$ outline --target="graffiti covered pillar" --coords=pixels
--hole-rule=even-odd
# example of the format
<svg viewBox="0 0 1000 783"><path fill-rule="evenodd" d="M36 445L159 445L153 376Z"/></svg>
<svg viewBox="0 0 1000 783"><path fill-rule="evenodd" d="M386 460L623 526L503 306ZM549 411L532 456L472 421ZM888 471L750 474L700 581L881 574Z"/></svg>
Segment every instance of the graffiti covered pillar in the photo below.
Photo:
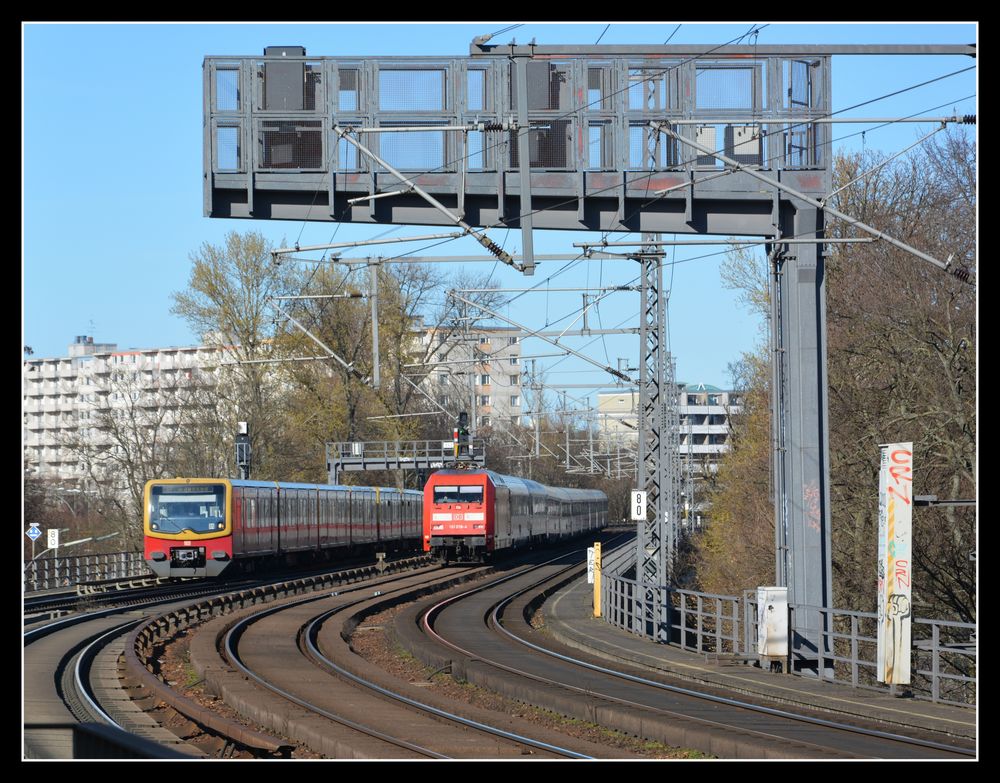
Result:
<svg viewBox="0 0 1000 783"><path fill-rule="evenodd" d="M877 680L891 685L910 684L911 623L912 525L912 442L889 444L881 447L879 494L878 579Z"/></svg>

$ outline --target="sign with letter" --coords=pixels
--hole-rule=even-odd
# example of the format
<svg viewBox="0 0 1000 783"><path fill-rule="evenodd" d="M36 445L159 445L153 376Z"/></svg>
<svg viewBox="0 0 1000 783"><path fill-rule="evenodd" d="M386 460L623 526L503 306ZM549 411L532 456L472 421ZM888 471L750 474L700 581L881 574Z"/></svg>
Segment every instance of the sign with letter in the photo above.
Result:
<svg viewBox="0 0 1000 783"><path fill-rule="evenodd" d="M911 623L912 525L912 442L882 445L879 485L879 531L878 548L877 679L888 684L910 684Z"/></svg>

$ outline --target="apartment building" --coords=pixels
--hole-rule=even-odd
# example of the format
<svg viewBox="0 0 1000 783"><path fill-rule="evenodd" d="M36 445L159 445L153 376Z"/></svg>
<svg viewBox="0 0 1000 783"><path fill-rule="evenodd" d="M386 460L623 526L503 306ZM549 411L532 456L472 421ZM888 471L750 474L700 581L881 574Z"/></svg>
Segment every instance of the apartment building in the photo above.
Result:
<svg viewBox="0 0 1000 783"><path fill-rule="evenodd" d="M166 432L179 425L178 409L189 402L192 391L214 384L214 370L222 357L223 350L215 347L175 347L121 351L112 343L95 343L92 336L77 336L66 357L29 359L23 362L22 393L24 474L67 484L81 484L88 478L88 466L78 444L85 443L95 447L116 448L100 424L101 418L108 410L123 416L126 412L151 426L162 427Z"/></svg>
<svg viewBox="0 0 1000 783"><path fill-rule="evenodd" d="M475 416L475 428L480 429L520 424L523 410L521 348L521 331L516 329L478 326L466 332L425 329L417 331L417 339L428 357L421 369L426 372L424 387L437 404L454 414L464 410Z"/></svg>
<svg viewBox="0 0 1000 783"><path fill-rule="evenodd" d="M690 460L695 473L717 470L720 455L728 449L730 414L739 412L741 393L704 384L678 384L678 410L680 421L680 439L679 452L683 460ZM602 445L626 442L636 446L638 437L636 428L639 408L639 391L624 391L617 393L602 393L598 395L598 415Z"/></svg>

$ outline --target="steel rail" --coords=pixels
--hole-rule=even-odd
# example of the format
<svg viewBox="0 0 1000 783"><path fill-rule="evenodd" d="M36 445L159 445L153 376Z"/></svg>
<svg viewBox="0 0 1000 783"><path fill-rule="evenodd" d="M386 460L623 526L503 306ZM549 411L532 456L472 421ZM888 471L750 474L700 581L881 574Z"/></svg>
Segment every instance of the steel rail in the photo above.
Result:
<svg viewBox="0 0 1000 783"><path fill-rule="evenodd" d="M335 608L313 619L305 628L304 638L307 649L315 659L350 681L412 707L470 728L571 758L588 759L592 757L521 735L516 734L447 712L396 693L355 675L327 658L318 648L315 643L320 625L333 615L369 599L365 597ZM343 724L390 742L418 752L429 753L438 758L450 758L444 756L369 728L327 713L262 680L242 664L237 655L230 661L265 687L298 704ZM238 623L226 634L225 647L231 656L234 651L230 641L238 626L244 625L273 613L328 596L311 596L311 597L258 612ZM344 594L340 590L336 595Z"/></svg>
<svg viewBox="0 0 1000 783"><path fill-rule="evenodd" d="M497 616L498 609L526 592L558 577L577 566L573 566L528 586L498 603L491 612L490 619L493 626L517 642L544 654L584 668L637 683L695 698L790 720L815 724L836 729L969 756L975 756L975 751L875 730L870 730L764 707L649 680L602 667L546 650L519 638L503 627ZM495 667L542 683L553 684L548 680L482 657L443 638L430 625L432 615L438 614L447 604L500 583L501 580L439 603L424 612L421 618L421 626L427 634L445 646ZM604 694L599 697L628 706L633 706L731 731L735 726ZM738 727L738 730L771 740L812 746L826 753L837 750L803 740L795 740L753 729ZM589 696L595 695L592 691L565 683L554 683L569 690Z"/></svg>
<svg viewBox="0 0 1000 783"><path fill-rule="evenodd" d="M366 588L357 587L346 591L325 592L321 595L308 597L256 612L234 624L225 635L223 643L223 650L230 664L263 687L308 710L349 728L422 755L438 759L448 759L449 757L427 748L422 747L330 712L292 694L264 679L244 664L237 649L239 638L249 625L272 614L326 598L341 595L345 592L355 592ZM339 607L332 611L339 611L359 604L371 597L367 595L363 597ZM394 590L378 591L377 595L386 595L408 588L400 587Z"/></svg>
<svg viewBox="0 0 1000 783"><path fill-rule="evenodd" d="M600 666L553 651L532 643L518 636L503 626L499 614L511 601L550 579L546 579L519 592L499 602L490 615L495 629L513 641L545 655L600 673L609 675L657 689L664 690L729 706L733 706L778 717L888 740L966 755L975 756L975 751L945 744L872 729L863 728L758 705L663 683Z"/></svg>
<svg viewBox="0 0 1000 783"><path fill-rule="evenodd" d="M319 628L329 617L341 611L345 607L338 607L316 618L306 626L304 636L307 649L318 660L341 676L359 685L370 689L391 699L442 718L489 734L576 759L592 759L593 757L514 733L448 712L415 700L366 680L341 667L323 655L316 645Z"/></svg>
<svg viewBox="0 0 1000 783"><path fill-rule="evenodd" d="M119 635L134 625L143 622L143 618L131 620L113 628L92 641L82 650L77 654L74 669L74 683L77 693L85 699L87 708L99 718L110 725L123 730L126 730L106 712L98 702L89 684L89 674L91 650L106 638ZM84 675L83 666L86 660L87 676Z"/></svg>
<svg viewBox="0 0 1000 783"><path fill-rule="evenodd" d="M483 657L465 649L445 639L430 626L429 619L432 613L438 614L448 603L494 586L515 576L523 575L523 572L444 601L427 610L421 617L421 626L427 634L443 645L473 659L481 661L501 670L548 685L555 685L585 696L596 697L626 706L644 709L664 715L676 717L702 724L714 728L730 731L736 730L771 740L802 745L809 745L828 754L834 749L801 740L793 740L757 730L740 727L687 714L679 711L660 708L605 694L596 694L591 690L561 682L555 682ZM574 564L553 575L547 577L517 593L513 597L564 574L580 565Z"/></svg>

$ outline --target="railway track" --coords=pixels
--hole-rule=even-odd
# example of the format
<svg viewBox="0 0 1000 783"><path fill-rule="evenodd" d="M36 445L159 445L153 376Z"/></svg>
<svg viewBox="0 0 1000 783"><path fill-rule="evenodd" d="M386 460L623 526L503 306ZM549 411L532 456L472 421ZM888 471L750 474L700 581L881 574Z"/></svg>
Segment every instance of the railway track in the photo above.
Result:
<svg viewBox="0 0 1000 783"><path fill-rule="evenodd" d="M828 720L791 709L776 709L668 682L665 678L620 666L583 660L577 651L556 650L527 622L536 595L566 581L580 566L554 563L538 567L538 571L467 591L428 606L400 621L404 636L410 628L411 651L432 665L449 659L457 675L474 682L493 682L512 693L532 695L534 704L674 745L692 746L711 754L726 757L779 758L818 758L959 759L974 756L973 748L956 743L894 734L865 726ZM418 621L424 638L415 635L409 623Z"/></svg>
<svg viewBox="0 0 1000 783"><path fill-rule="evenodd" d="M89 612L96 608L132 606L157 601L165 602L226 591L250 589L263 583L257 578L232 578L224 580L185 579L166 579L151 576L76 585L75 592L63 591L51 594L24 597L22 606L25 623L36 622L43 615L55 617L74 612ZM273 582L319 576L330 573L330 567L308 570L299 569L273 573L264 582ZM348 569L371 575L378 573L378 564L364 563L342 563L341 570ZM396 561L391 558L382 562L389 565ZM429 562L430 558L421 555L418 559Z"/></svg>
<svg viewBox="0 0 1000 783"><path fill-rule="evenodd" d="M239 682L229 684L230 695L244 713L265 713L291 727L296 737L309 737L312 748L328 756L364 758L587 758L601 749L577 742L567 748L565 738L530 736L508 725L512 722L478 712L474 715L432 698L418 687L391 679L355 655L346 640L361 614L390 602L411 597L414 590L425 591L483 574L484 568L438 569L375 586L302 599L228 622L224 634L208 629L199 642L203 654L218 636L227 661L241 674L286 702L286 706L239 692Z"/></svg>
<svg viewBox="0 0 1000 783"><path fill-rule="evenodd" d="M157 747L156 742L180 748L186 756L204 754L181 743L176 736L160 728L136 706L122 689L123 661L129 630L157 615L189 619L192 599L197 599L211 613L233 603L264 601L272 597L268 591L283 592L334 583L353 582L377 571L373 565L338 573L303 577L297 582L268 587L259 581L239 593L232 593L233 583L219 584L192 583L149 595L146 589L118 596L125 606L91 610L59 618L33 622L23 633L24 755L29 758L74 758L74 728L81 725L101 727L97 743L119 741L107 727L151 738L151 742L129 740L130 752L143 757L170 757L178 754L169 747Z"/></svg>

